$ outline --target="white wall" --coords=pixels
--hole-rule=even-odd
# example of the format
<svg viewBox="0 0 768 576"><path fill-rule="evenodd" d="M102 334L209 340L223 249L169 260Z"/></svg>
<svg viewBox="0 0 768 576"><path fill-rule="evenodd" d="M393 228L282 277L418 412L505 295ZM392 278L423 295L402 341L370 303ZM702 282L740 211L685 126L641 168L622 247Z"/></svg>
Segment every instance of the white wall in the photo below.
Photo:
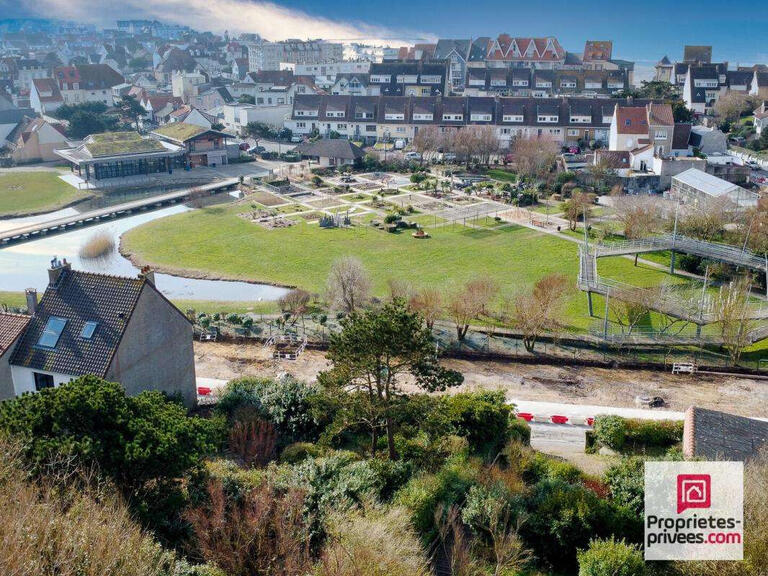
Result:
<svg viewBox="0 0 768 576"><path fill-rule="evenodd" d="M34 373L49 374L53 376L55 387L66 383L76 378L76 376L67 375L40 370L17 366L11 366L11 369L15 393L17 396L27 392L36 392L35 386Z"/></svg>

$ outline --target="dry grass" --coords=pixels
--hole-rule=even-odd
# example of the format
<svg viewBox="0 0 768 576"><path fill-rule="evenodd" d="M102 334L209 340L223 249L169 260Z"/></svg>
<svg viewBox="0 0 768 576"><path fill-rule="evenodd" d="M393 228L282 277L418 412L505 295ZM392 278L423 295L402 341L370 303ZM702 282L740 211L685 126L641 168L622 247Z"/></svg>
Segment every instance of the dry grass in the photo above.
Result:
<svg viewBox="0 0 768 576"><path fill-rule="evenodd" d="M123 503L108 489L80 491L69 482L31 479L21 463L17 450L0 440L0 516L0 574L7 576L36 576L46 574L61 576L159 576L173 572L174 556L166 552L133 521Z"/></svg>
<svg viewBox="0 0 768 576"><path fill-rule="evenodd" d="M384 512L373 510L364 515L360 514L335 520L332 527L332 537L324 552L317 576L426 576L430 574L427 557L415 533L410 527L409 514L404 508L394 507Z"/></svg>
<svg viewBox="0 0 768 576"><path fill-rule="evenodd" d="M115 239L107 232L103 231L92 234L79 250L79 256L84 259L96 259L105 257L112 253L115 248Z"/></svg>

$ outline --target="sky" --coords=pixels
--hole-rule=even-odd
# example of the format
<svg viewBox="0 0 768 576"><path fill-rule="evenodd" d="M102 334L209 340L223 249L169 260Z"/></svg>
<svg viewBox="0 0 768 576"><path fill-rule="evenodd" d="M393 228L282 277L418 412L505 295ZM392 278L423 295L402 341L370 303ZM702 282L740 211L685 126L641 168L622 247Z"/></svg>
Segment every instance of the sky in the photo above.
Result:
<svg viewBox="0 0 768 576"><path fill-rule="evenodd" d="M614 41L614 57L635 60L639 68L649 68L666 53L673 61L681 58L684 44L713 44L713 59L738 64L768 63L768 4L759 0L678 0L674 2L655 0L633 3L602 0L578 1L553 0L520 2L483 0L283 0L268 2L254 0L47 0L0 0L0 17L48 17L77 20L112 27L117 18L154 18L217 32L256 32L271 40L314 37L344 40L363 39L396 45L405 43L434 41L438 37L466 38L507 33L514 36L556 36L565 49L580 53L586 39L610 39Z"/></svg>

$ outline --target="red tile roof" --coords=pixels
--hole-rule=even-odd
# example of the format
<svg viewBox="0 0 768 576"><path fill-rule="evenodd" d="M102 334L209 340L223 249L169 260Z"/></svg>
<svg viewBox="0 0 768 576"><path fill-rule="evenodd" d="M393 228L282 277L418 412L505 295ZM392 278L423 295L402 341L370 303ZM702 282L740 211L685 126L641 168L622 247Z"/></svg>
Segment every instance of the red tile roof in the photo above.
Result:
<svg viewBox="0 0 768 576"><path fill-rule="evenodd" d="M23 332L31 318L30 316L0 312L0 357L10 348Z"/></svg>
<svg viewBox="0 0 768 576"><path fill-rule="evenodd" d="M648 127L646 106L632 106L630 107L619 107L616 109L617 125L617 130L619 134L632 134L637 135L644 134L648 134Z"/></svg>

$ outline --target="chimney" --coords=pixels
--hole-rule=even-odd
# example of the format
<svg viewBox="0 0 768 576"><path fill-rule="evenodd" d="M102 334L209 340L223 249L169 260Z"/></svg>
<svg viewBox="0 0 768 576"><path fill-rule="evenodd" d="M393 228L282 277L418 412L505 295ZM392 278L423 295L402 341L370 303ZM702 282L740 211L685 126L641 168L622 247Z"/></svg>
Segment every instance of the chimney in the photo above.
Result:
<svg viewBox="0 0 768 576"><path fill-rule="evenodd" d="M51 265L48 270L49 282L49 287L55 287L59 280L63 272L67 270L71 270L71 265L66 259L60 260L55 256L51 261Z"/></svg>
<svg viewBox="0 0 768 576"><path fill-rule="evenodd" d="M38 301L37 298L37 292L35 288L27 288L25 291L27 307L28 314L34 316L36 313Z"/></svg>
<svg viewBox="0 0 768 576"><path fill-rule="evenodd" d="M141 268L139 275L138 274L139 278L143 278L149 283L154 286L155 284L155 274L151 267L146 265Z"/></svg>

